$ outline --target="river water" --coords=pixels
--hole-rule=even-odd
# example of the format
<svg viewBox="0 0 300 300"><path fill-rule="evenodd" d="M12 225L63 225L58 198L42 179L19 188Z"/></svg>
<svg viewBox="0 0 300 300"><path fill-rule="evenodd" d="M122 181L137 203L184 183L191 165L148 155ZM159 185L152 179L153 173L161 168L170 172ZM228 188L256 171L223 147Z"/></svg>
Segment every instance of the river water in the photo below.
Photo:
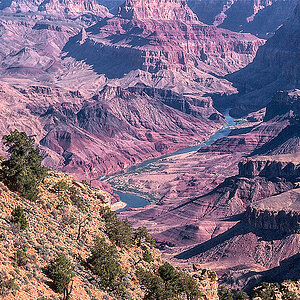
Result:
<svg viewBox="0 0 300 300"><path fill-rule="evenodd" d="M235 119L231 117L227 110L224 114L227 124L221 129L214 134L205 142L201 144L186 148L180 149L172 153L156 158L145 161L135 166L133 166L118 174L126 174L135 172L138 170L143 168L152 163L154 163L162 159L171 157L177 155L197 151L202 148L208 146L212 144L216 141L220 139L229 135L233 128L236 124ZM119 195L121 201L127 203L127 206L124 208L116 212L120 212L126 209L130 208L134 208L143 207L150 204L148 200L135 194L114 190L114 194L115 193ZM107 177L103 177L98 180L103 180L107 179Z"/></svg>

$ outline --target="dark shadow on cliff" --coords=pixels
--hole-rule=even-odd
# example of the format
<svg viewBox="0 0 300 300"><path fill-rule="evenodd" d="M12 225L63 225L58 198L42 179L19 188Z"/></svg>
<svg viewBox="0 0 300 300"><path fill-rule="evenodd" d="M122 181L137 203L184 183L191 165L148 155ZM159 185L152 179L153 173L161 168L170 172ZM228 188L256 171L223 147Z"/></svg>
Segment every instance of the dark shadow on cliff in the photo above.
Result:
<svg viewBox="0 0 300 300"><path fill-rule="evenodd" d="M247 223L242 221L237 224L225 232L209 240L190 249L175 256L175 258L180 259L189 259L195 256L206 252L213 248L218 246L235 237L245 235L251 232L258 236L262 240L266 241L279 240L285 236L283 234L277 231L271 230L262 230L254 228Z"/></svg>

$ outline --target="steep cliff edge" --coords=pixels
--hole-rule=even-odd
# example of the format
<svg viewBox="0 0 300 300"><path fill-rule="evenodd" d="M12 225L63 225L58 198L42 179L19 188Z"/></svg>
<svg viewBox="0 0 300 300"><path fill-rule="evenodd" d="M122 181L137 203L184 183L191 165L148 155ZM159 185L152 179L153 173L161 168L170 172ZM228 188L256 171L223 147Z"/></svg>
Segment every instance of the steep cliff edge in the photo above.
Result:
<svg viewBox="0 0 300 300"><path fill-rule="evenodd" d="M253 178L257 176L269 178L274 178L278 177L285 178L289 180L294 181L300 180L300 153L294 153L292 154L286 154L271 156L260 156L256 158L250 158L243 161L239 163L239 176Z"/></svg>
<svg viewBox="0 0 300 300"><path fill-rule="evenodd" d="M275 230L287 234L300 233L300 189L296 189L281 194L273 197L267 198L250 205L247 209L245 215L246 220L249 224L255 228L259 229L268 230Z"/></svg>

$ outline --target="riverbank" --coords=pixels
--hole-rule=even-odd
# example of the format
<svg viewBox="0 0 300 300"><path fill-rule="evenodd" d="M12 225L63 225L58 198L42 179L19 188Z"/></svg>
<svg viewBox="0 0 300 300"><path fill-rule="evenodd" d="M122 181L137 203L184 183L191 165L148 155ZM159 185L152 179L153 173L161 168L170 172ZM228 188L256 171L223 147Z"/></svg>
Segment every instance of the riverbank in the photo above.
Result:
<svg viewBox="0 0 300 300"><path fill-rule="evenodd" d="M111 210L113 211L117 211L125 209L127 207L127 203L126 203L122 201L120 201L113 203L111 206Z"/></svg>
<svg viewBox="0 0 300 300"><path fill-rule="evenodd" d="M182 172L187 173L192 170L184 167L189 164L189 156L194 164L195 162L194 157L201 148L211 145L216 141L224 137L228 136L236 124L234 119L226 112L225 116L226 124L221 129L216 132L206 141L200 144L180 149L172 153L147 161L132 167L123 172L109 176L108 178L100 178L111 185L120 197L121 201L127 203L127 207L121 208L118 212L131 207L142 207L151 204L159 204L172 189L181 189L180 187L176 188L176 179ZM174 191L174 196L177 197L176 191ZM190 168L194 168L194 165Z"/></svg>

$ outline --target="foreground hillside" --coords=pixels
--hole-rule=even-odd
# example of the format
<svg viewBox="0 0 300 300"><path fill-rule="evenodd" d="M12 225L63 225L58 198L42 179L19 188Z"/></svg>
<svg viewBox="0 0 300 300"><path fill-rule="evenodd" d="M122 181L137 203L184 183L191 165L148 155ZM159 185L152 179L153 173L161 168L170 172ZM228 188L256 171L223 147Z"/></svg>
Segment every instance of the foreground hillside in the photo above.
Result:
<svg viewBox="0 0 300 300"><path fill-rule="evenodd" d="M50 172L39 187L40 195L37 201L27 200L10 191L4 184L0 183L1 198L0 243L0 269L1 275L0 294L5 299L58 299L59 295L55 289L53 283L45 269L53 258L59 253L64 253L72 265L74 274L70 299L142 299L147 293L147 288L140 283L136 274L138 270L150 271L150 274L156 273L158 269L162 264L159 251L151 247L151 240L141 237L141 243L135 242L130 245L118 244L122 239L114 240L108 233L108 220L103 213L103 207L110 207L110 195L106 192L75 181L69 176L62 173ZM114 272L106 288L104 283L105 273L97 273L91 257L96 255L97 243L96 237L100 239L99 250L104 256L100 259L106 259L117 268L109 272ZM210 299L217 299L217 284L211 272L207 270L208 277L202 276L198 281L200 291ZM15 222L12 213L19 205L24 212L28 227L23 228L24 222ZM200 270L192 274L200 276L204 272ZM111 252L104 248L105 244L112 247ZM77 191L75 198L73 191ZM120 230L117 226L113 230ZM116 260L120 263L119 268ZM123 272L121 276L118 272ZM118 285L122 283L122 288Z"/></svg>

